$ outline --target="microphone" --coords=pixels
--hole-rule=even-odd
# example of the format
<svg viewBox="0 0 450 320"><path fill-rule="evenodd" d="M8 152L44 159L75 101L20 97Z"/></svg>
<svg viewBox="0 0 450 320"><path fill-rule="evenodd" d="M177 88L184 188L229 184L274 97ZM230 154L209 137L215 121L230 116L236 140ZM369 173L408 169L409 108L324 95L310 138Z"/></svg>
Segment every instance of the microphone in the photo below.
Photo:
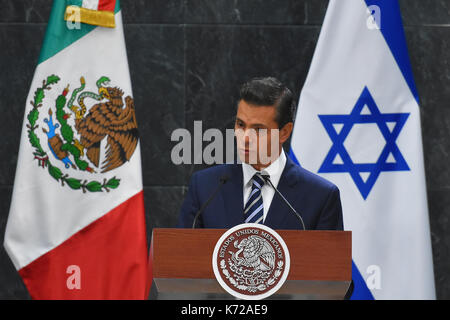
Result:
<svg viewBox="0 0 450 320"><path fill-rule="evenodd" d="M306 230L304 222L301 216L292 206L289 202L279 191L272 183L270 179L270 177L266 172L262 172L261 175L261 176L266 182L270 184L270 185L282 199L288 206L291 210L296 216L301 223L302 225L303 230Z"/></svg>
<svg viewBox="0 0 450 320"><path fill-rule="evenodd" d="M215 190L207 200L201 207L196 214L193 221L192 228L193 229L195 229L195 226L197 221L199 217L205 209L214 198L217 194L223 185L227 182L229 178L228 175L222 175L219 180L219 184Z"/></svg>

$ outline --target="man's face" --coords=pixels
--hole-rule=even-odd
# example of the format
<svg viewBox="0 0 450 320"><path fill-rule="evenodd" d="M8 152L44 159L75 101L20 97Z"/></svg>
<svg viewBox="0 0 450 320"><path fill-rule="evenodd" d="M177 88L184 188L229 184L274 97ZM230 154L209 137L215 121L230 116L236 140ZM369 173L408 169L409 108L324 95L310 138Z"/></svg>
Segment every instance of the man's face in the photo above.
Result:
<svg viewBox="0 0 450 320"><path fill-rule="evenodd" d="M265 167L277 159L282 149L282 145L288 138L292 130L293 122L287 123L280 131L276 118L276 108L273 106L255 106L250 104L243 100L241 100L238 105L235 126L235 134L237 142L238 153L241 161L252 165L255 169L260 170Z"/></svg>

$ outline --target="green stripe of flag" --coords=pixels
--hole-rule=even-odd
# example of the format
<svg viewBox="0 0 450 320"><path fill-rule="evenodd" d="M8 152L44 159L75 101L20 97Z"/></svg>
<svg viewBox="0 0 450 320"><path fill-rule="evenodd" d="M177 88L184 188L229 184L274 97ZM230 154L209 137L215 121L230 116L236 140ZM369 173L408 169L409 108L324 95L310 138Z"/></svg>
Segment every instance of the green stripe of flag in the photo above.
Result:
<svg viewBox="0 0 450 320"><path fill-rule="evenodd" d="M82 7L83 0L66 0L66 5L73 5L77 6Z"/></svg>
<svg viewBox="0 0 450 320"><path fill-rule="evenodd" d="M47 27L45 36L39 57L38 64L42 63L84 36L97 27L97 26L80 23L80 29L69 29L67 26L67 21L64 20L64 15L67 5L74 4L73 0L68 1L64 0L54 0L49 21ZM115 13L116 15L120 9L120 0L116 0ZM76 0L81 3L81 0Z"/></svg>

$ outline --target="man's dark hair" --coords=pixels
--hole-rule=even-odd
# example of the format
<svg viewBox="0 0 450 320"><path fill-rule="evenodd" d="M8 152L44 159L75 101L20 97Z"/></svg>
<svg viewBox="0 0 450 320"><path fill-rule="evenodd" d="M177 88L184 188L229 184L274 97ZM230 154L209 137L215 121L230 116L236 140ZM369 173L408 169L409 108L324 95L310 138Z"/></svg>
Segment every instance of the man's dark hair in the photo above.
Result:
<svg viewBox="0 0 450 320"><path fill-rule="evenodd" d="M266 77L262 78L255 78L243 84L240 90L240 97L239 101L243 100L248 103L257 106L275 106L276 110L276 117L275 121L278 123L280 130L286 123L294 121L296 106L292 92L284 85L280 81L273 77Z"/></svg>

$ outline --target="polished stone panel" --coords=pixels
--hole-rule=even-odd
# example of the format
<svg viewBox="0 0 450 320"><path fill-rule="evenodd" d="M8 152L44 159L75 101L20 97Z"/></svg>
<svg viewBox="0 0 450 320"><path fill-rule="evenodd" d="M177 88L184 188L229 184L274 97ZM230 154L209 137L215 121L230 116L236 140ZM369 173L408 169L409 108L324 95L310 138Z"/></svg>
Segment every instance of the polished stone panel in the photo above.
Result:
<svg viewBox="0 0 450 320"><path fill-rule="evenodd" d="M406 35L412 67L420 100L426 174L429 188L441 188L450 186L450 172L449 168L450 158L450 109L449 105L450 97L450 64L449 60L450 44L450 28L436 27L406 27Z"/></svg>
<svg viewBox="0 0 450 320"><path fill-rule="evenodd" d="M185 1L181 0L121 0L121 6L125 23L142 24L177 24L183 21L184 17Z"/></svg>
<svg viewBox="0 0 450 320"><path fill-rule="evenodd" d="M4 0L0 0L0 23L5 22L9 22L42 23L47 23L50 13L53 0L22 0L18 1Z"/></svg>
<svg viewBox="0 0 450 320"><path fill-rule="evenodd" d="M276 76L289 87L297 98L306 76L318 36L319 28L313 27L281 27L225 26L191 26L186 29L186 125L191 128L193 120L203 120L206 127L226 128L233 127L234 115L239 92L239 88L242 83L254 77L267 76Z"/></svg>
<svg viewBox="0 0 450 320"><path fill-rule="evenodd" d="M27 300L31 299L27 290L23 282L18 273L15 269L5 250L2 245L0 249L0 289L0 300L7 300L16 299Z"/></svg>
<svg viewBox="0 0 450 320"><path fill-rule="evenodd" d="M30 298L27 290L4 248L1 244L0 251L0 300L7 299L28 299ZM0 240L2 245L3 243L4 236L8 215L12 191L12 187L8 187L0 186Z"/></svg>
<svg viewBox="0 0 450 320"><path fill-rule="evenodd" d="M403 21L405 25L416 25L414 26L424 25L435 24L433 25L442 24L450 24L450 2L446 0L436 0L432 1L414 0L399 0L400 8L402 13Z"/></svg>
<svg viewBox="0 0 450 320"><path fill-rule="evenodd" d="M148 239L153 227L172 227L176 225L177 218L191 174L209 165L174 165L171 160L171 150L177 144L169 139L176 128L186 128L193 134L195 120L201 120L203 132L210 128L224 129L233 127L236 103L240 84L253 77L272 75L285 82L297 98L306 77L329 0L250 0L242 1L220 0L121 0L130 71L140 132ZM450 76L450 1L399 0L413 72L420 100L425 165L437 294L438 298L450 299L450 279L447 274L450 266L450 223L450 182ZM23 112L53 0L0 0L0 107L2 123L0 130L2 156L0 162L0 234L4 234L16 166ZM29 298L25 288L4 250L0 248L0 298L9 299Z"/></svg>
<svg viewBox="0 0 450 320"><path fill-rule="evenodd" d="M173 165L170 156L170 152L174 144L170 141L173 130L184 126L184 54L183 50L184 36L183 28L177 26L143 25L126 25L125 29L128 57L138 123L141 137L141 147L143 167L143 177L145 185L168 185L183 184L184 167Z"/></svg>
<svg viewBox="0 0 450 320"><path fill-rule="evenodd" d="M187 190L187 188L183 186L174 186L170 187L166 186L153 186L144 188L145 216L146 220L147 240L148 248L150 248L153 228L172 228L176 227L178 219L178 215L181 208L181 205Z"/></svg>
<svg viewBox="0 0 450 320"><path fill-rule="evenodd" d="M182 186L164 187L166 186L144 187L147 228L150 234L151 228L172 228L176 226L178 219L178 215L181 208L181 205L187 190L187 187Z"/></svg>
<svg viewBox="0 0 450 320"><path fill-rule="evenodd" d="M1 46L0 55L0 77L1 97L0 101L1 119L0 131L2 156L0 158L0 185L11 185L13 182L17 159L17 154L19 147L21 130L24 116L25 103L29 103L26 99L35 69L44 32L44 26L38 25L0 25L0 42Z"/></svg>
<svg viewBox="0 0 450 320"><path fill-rule="evenodd" d="M216 1L200 0L186 0L186 22L196 24L303 24L308 14L308 4L313 1L280 0L254 0L238 1L220 0Z"/></svg>
<svg viewBox="0 0 450 320"><path fill-rule="evenodd" d="M437 299L450 299L450 276L449 272L450 268L450 261L449 257L450 247L450 216L449 212L450 204L450 187L434 189L428 188L428 195L430 214L430 222L431 236L433 248L433 257L436 288Z"/></svg>

